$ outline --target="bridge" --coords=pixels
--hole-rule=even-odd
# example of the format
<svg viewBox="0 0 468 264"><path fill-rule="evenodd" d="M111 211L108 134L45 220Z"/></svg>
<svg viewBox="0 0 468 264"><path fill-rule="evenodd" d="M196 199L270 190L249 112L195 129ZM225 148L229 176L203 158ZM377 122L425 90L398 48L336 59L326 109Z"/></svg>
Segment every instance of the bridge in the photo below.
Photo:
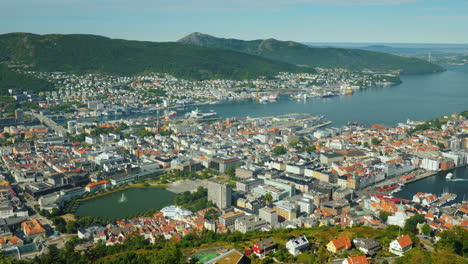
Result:
<svg viewBox="0 0 468 264"><path fill-rule="evenodd" d="M39 114L31 112L25 112L25 114L33 117L37 119L42 123L51 129L55 131L56 134L60 136L64 136L67 134L67 130L62 126L58 124L54 121L46 116Z"/></svg>

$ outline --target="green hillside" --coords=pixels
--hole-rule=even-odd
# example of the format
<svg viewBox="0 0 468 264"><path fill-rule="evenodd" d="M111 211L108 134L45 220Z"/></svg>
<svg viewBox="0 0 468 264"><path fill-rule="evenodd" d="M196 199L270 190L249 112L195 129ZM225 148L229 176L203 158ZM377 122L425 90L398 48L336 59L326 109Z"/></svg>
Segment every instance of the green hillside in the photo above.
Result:
<svg viewBox="0 0 468 264"><path fill-rule="evenodd" d="M149 71L169 73L181 78L196 79L230 78L237 79L255 78L261 75L271 75L281 71L296 72L310 72L314 69L301 67L286 63L238 52L204 47L198 47L171 42L160 43L114 39L92 35L39 35L24 33L11 33L0 35L0 62L9 63L16 62L34 64L34 69L42 71L91 72L109 73L123 75L131 75Z"/></svg>
<svg viewBox="0 0 468 264"><path fill-rule="evenodd" d="M178 42L191 45L226 49L238 51L267 58L286 62L298 65L307 65L312 67L333 68L345 68L355 70L361 70L368 69L376 71L400 71L403 73L426 73L442 71L444 69L439 66L420 59L399 56L385 53L353 49L329 48L317 48L290 41L279 41L274 39L243 41L245 40L217 38L209 35L198 33L193 33L177 41Z"/></svg>
<svg viewBox="0 0 468 264"><path fill-rule="evenodd" d="M9 69L4 65L0 64L0 95L4 95L8 93L8 89L19 89L37 91L35 92L48 91L53 90L54 85L45 80L39 79L29 75L20 73Z"/></svg>

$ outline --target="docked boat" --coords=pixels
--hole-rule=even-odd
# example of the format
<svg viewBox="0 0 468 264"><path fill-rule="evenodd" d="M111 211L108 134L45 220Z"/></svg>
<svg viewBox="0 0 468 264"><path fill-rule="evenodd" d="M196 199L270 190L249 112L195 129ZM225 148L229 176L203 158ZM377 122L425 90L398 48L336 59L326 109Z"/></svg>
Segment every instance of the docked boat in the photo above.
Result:
<svg viewBox="0 0 468 264"><path fill-rule="evenodd" d="M446 175L446 179L450 179L449 180L453 178L453 173L449 173Z"/></svg>
<svg viewBox="0 0 468 264"><path fill-rule="evenodd" d="M268 98L269 101L273 101L271 102L277 101L278 97L277 95L270 95Z"/></svg>
<svg viewBox="0 0 468 264"><path fill-rule="evenodd" d="M178 113L174 111L170 111L166 116L162 116L158 118L161 119L167 119L173 117L175 117L179 115Z"/></svg>
<svg viewBox="0 0 468 264"><path fill-rule="evenodd" d="M199 119L211 118L217 116L217 114L216 112L212 110L206 111L200 111L198 108L187 114L186 115L188 118Z"/></svg>

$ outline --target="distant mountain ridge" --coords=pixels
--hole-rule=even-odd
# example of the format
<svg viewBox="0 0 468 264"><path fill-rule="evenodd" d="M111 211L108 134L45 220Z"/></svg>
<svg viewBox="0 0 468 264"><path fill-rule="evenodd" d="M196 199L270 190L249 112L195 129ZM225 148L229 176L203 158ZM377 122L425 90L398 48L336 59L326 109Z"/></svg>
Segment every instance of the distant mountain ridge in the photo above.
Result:
<svg viewBox="0 0 468 264"><path fill-rule="evenodd" d="M179 40L177 42L191 45L232 50L246 53L298 65L305 65L313 67L332 68L345 68L355 70L362 70L367 69L377 71L399 71L403 73L426 73L442 71L442 67L417 58L409 58L385 53L354 49L332 48L324 48L312 47L299 43L291 41L281 41L274 39L262 39L246 41L235 39L218 38L203 33L195 32Z"/></svg>
<svg viewBox="0 0 468 264"><path fill-rule="evenodd" d="M174 42L159 42L133 41L118 39L112 39L102 36L78 34L62 35L58 34L40 35L25 33L10 33L0 35L0 63L7 63L18 62L36 65L33 69L43 71L82 72L94 72L127 75L138 74L147 71L169 73L177 77L192 79L212 79L216 78L235 79L255 78L262 75L272 75L282 71L291 72L315 72L311 67L303 67L235 51L188 45Z"/></svg>

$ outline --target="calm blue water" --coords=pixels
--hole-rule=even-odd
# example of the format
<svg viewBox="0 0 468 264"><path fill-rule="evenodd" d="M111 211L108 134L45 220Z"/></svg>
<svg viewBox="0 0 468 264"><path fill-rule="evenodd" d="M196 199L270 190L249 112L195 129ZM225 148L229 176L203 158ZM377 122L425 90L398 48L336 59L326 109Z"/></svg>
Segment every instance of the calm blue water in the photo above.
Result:
<svg viewBox="0 0 468 264"><path fill-rule="evenodd" d="M431 193L435 194L439 196L445 192L453 193L457 194L457 198L452 202L460 202L464 200L468 200L468 166L463 167L459 168L449 171L455 174L451 180L444 178L448 172L441 172L436 175L405 185L400 192L395 193L393 196L406 199L411 200L414 194L418 192L424 192Z"/></svg>
<svg viewBox="0 0 468 264"><path fill-rule="evenodd" d="M251 100L225 102L221 104L198 106L199 110L214 110L222 117L253 117L279 115L291 113L309 113L315 115L323 115L329 120L333 121L333 126L341 126L350 120L364 124L378 124L394 125L399 122L403 122L408 119L417 120L428 120L441 116L468 110L468 65L460 66L453 66L447 65L447 71L433 74L417 75L407 75L401 76L403 83L395 86L363 89L355 92L353 96L341 96L329 98L315 98L298 101L287 96L281 96L277 103L261 104ZM177 111L182 114L194 108L189 108L184 111ZM135 118L139 115L130 115L125 118ZM99 120L111 120L116 118L102 118ZM154 113L146 115L157 115Z"/></svg>
<svg viewBox="0 0 468 264"><path fill-rule="evenodd" d="M349 121L354 121L365 124L378 124L394 125L399 122L403 122L408 119L417 120L426 120L463 111L468 109L468 65L462 66L448 66L447 72L423 75L405 75L401 77L403 83L392 87L374 88L363 89L357 92L352 96L341 96L329 98L316 98L299 101L283 96L277 103L259 104L252 101L230 102L219 105L206 105L198 108L205 110L214 109L221 117L228 117L237 116L242 117L249 116L253 117L277 115L292 113L307 113L324 115L327 119L333 121L336 126L344 125Z"/></svg>

